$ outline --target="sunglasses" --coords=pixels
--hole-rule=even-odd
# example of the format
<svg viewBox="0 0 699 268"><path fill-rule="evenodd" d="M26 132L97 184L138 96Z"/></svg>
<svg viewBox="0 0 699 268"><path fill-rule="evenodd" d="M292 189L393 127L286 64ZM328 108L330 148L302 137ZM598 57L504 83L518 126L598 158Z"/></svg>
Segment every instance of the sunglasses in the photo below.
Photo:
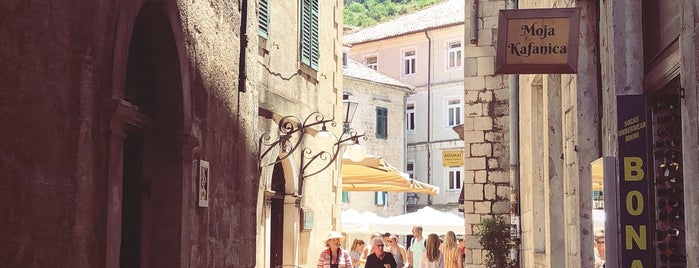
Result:
<svg viewBox="0 0 699 268"><path fill-rule="evenodd" d="M384 247L384 244L378 244L380 245L375 245L375 247Z"/></svg>

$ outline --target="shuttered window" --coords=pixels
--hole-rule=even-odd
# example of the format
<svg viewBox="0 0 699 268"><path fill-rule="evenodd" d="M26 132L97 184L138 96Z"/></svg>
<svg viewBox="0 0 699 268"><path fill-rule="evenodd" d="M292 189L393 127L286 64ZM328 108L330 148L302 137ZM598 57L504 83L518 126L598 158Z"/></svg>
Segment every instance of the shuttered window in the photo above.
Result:
<svg viewBox="0 0 699 268"><path fill-rule="evenodd" d="M377 107L376 110L376 137L379 138L386 139L387 137L387 128L388 130L387 121L387 117L388 113L387 108L381 107Z"/></svg>
<svg viewBox="0 0 699 268"><path fill-rule="evenodd" d="M302 63L306 64L315 70L319 69L318 65L319 57L319 28L318 24L319 16L319 0L301 0L301 9L300 38L301 42L300 47L300 51Z"/></svg>
<svg viewBox="0 0 699 268"><path fill-rule="evenodd" d="M271 0L259 0L258 5L258 34L262 37L266 39L269 38L269 23L270 25L269 2Z"/></svg>

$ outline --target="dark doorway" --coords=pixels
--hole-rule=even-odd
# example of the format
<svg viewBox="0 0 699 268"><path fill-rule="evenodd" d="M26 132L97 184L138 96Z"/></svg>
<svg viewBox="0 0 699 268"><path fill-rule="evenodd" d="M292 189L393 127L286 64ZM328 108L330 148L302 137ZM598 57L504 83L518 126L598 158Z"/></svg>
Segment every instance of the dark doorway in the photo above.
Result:
<svg viewBox="0 0 699 268"><path fill-rule="evenodd" d="M146 3L141 9L135 23L129 46L123 101L127 102L130 112L124 113L123 172L121 180L122 193L121 238L119 257L120 267L181 267L180 259L182 208L182 187L187 173L183 167L185 162L181 149L183 145L182 136L184 121L183 90L181 82L179 56L170 22L161 5Z"/></svg>
<svg viewBox="0 0 699 268"><path fill-rule="evenodd" d="M120 266L137 268L141 265L142 214L142 205L144 201L142 197L143 187L143 140L141 135L135 134L129 134L126 138L124 143L123 158L123 178L122 201L122 226L121 231L122 237L120 251Z"/></svg>
<svg viewBox="0 0 699 268"><path fill-rule="evenodd" d="M283 236L284 214L285 181L283 168L281 163L277 163L274 167L272 178L271 190L276 193L271 197L270 236L270 263L271 267L275 267L283 265Z"/></svg>

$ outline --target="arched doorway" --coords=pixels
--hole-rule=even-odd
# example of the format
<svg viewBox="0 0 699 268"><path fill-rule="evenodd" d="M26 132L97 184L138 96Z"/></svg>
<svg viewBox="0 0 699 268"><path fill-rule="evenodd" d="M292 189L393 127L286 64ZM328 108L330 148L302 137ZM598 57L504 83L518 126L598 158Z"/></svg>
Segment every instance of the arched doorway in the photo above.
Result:
<svg viewBox="0 0 699 268"><path fill-rule="evenodd" d="M183 132L185 124L183 94L179 55L169 19L161 5L145 3L140 9L131 33L126 60L123 87L116 87L112 101L113 109L110 115L110 160L108 209L107 222L107 267L179 267L181 250L183 184L186 176L183 152L185 141Z"/></svg>
<svg viewBox="0 0 699 268"><path fill-rule="evenodd" d="M275 193L270 198L270 211L271 209L270 218L270 267L277 267L283 265L283 236L284 214L285 185L286 185L282 163L276 163L273 168L271 190Z"/></svg>

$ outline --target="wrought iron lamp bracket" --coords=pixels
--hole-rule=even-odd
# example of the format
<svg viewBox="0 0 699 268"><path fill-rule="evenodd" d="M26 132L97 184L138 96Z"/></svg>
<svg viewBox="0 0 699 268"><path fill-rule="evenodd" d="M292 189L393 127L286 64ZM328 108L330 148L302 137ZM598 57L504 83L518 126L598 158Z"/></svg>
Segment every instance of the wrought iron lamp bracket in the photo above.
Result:
<svg viewBox="0 0 699 268"><path fill-rule="evenodd" d="M270 142L272 136L268 133L263 133L258 142L259 167L271 166L281 162L289 157L299 148L303 141L306 133L315 126L322 125L321 131L326 131L326 124L330 124L333 128L336 124L333 119L327 119L319 112L313 112L302 121L300 118L293 116L284 116L279 122L279 137L276 141ZM278 147L280 151L279 157L274 161L263 164L263 160L273 149Z"/></svg>
<svg viewBox="0 0 699 268"><path fill-rule="evenodd" d="M354 143L359 143L360 138L366 140L365 133L360 134L354 129L349 128L341 135L336 143L332 147L332 151L327 151L323 150L314 154L311 148L306 147L302 150L301 157L301 164L300 177L303 179L317 174L328 168L331 164L335 162L340 153L342 145L346 145L346 142L351 141ZM316 161L323 161L325 162L322 167L312 173L306 174L306 171L309 166Z"/></svg>

